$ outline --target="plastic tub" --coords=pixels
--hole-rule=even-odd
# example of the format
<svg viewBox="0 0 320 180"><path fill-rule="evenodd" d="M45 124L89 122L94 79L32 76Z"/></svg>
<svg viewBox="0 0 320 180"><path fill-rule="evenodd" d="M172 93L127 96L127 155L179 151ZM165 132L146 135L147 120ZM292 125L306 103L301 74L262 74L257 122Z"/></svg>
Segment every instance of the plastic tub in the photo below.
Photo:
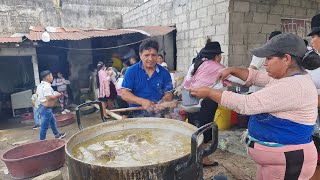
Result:
<svg viewBox="0 0 320 180"><path fill-rule="evenodd" d="M58 115L55 115L57 126L60 127L66 126L71 124L74 123L75 119L75 116L72 114L62 114Z"/></svg>
<svg viewBox="0 0 320 180"><path fill-rule="evenodd" d="M15 179L22 179L37 176L41 174L55 170L59 168L64 165L65 159L65 153L64 151L65 141L60 139L53 139L51 140L47 140L30 143L18 146L11 149L5 152L1 157L1 158L5 163L9 171L11 176Z"/></svg>

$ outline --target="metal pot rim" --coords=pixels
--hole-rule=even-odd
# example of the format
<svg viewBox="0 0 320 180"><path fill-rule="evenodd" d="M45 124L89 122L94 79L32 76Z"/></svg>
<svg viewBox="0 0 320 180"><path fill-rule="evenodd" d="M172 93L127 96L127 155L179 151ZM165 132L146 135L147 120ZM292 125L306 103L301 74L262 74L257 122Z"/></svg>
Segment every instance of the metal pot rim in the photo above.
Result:
<svg viewBox="0 0 320 180"><path fill-rule="evenodd" d="M190 134L190 138L191 140L191 136L198 128L188 123L172 119L160 118L131 118L123 120L111 121L105 123L101 123L93 126L88 127L79 132L78 132L71 136L65 146L65 151L68 157L80 163L82 163L97 167L113 168L120 169L133 169L137 168L138 169L151 167L156 165L159 166L159 165L164 166L173 162L174 161L184 158L191 155L190 154L191 152L185 155L176 158L172 160L161 163L157 163L153 164L136 166L124 166L126 167L118 166L114 166L102 165L92 164L88 163L76 158L70 153L68 149L72 150L73 146L69 148L69 142L73 140L76 136L78 136L84 132L89 131L96 128L100 126L104 126L108 127L114 125L122 124L124 125L127 123L143 123L141 122L153 123L157 122L158 123L162 123L173 126L172 125L174 124L179 126L177 127L188 129L191 131ZM203 140L203 136L201 136L198 145L199 147ZM109 132L103 132L98 135L102 134L107 133ZM169 130L171 129L166 129ZM87 138L90 139L92 138Z"/></svg>

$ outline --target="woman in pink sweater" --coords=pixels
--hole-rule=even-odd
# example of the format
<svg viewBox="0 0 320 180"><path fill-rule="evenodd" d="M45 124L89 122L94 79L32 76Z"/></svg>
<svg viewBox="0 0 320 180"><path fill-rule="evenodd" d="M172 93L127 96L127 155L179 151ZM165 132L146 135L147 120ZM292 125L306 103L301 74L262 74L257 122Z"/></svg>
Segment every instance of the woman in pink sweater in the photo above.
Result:
<svg viewBox="0 0 320 180"><path fill-rule="evenodd" d="M249 122L247 143L248 147L248 152L257 165L257 179L275 179L306 180L311 178L315 170L317 162L317 152L314 144L312 140L312 135L317 115L317 107L318 101L316 88L310 76L304 69L316 68L320 66L320 57L313 51L308 51L302 38L290 33L285 33L274 37L264 45L259 48L251 50L252 54L258 57L266 57L265 62L267 73L256 71L258 70L235 68L228 68L221 72L221 79L223 79L231 74L245 81L248 85L266 86L261 90L249 95L236 94L231 92L212 89L206 87L191 89L191 94L201 98L208 97L228 108L233 109L242 114L252 115Z"/></svg>
<svg viewBox="0 0 320 180"><path fill-rule="evenodd" d="M98 99L98 100L102 102L102 109L104 116L105 119L108 119L109 117L106 111L108 99L110 95L110 84L111 78L109 74L107 73L105 64L102 62L98 62L97 67L97 87L99 88Z"/></svg>

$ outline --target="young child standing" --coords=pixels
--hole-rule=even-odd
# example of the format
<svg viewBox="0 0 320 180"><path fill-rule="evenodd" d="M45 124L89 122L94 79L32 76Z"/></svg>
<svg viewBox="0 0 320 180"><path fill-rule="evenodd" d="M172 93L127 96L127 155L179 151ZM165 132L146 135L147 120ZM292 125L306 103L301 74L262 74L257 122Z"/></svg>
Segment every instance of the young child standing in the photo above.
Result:
<svg viewBox="0 0 320 180"><path fill-rule="evenodd" d="M40 128L39 113L38 109L39 107L40 102L38 100L38 95L37 97L36 91L37 87L36 86L33 90L33 94L31 98L32 102L33 111L34 115L34 120L35 124L33 128L34 129L38 129Z"/></svg>
<svg viewBox="0 0 320 180"><path fill-rule="evenodd" d="M57 78L53 80L52 86L57 86L57 91L62 95L59 98L59 100L61 108L61 113L64 114L71 112L67 109L65 109L65 108L68 103L68 100L67 85L71 83L69 81L64 79L62 73L60 72L57 73Z"/></svg>

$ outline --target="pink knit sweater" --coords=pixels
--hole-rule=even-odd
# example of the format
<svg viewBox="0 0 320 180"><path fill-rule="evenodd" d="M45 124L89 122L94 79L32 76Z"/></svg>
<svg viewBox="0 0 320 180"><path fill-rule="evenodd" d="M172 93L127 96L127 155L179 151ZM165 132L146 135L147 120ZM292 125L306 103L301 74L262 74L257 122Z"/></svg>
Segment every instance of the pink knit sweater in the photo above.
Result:
<svg viewBox="0 0 320 180"><path fill-rule="evenodd" d="M297 75L280 79L274 79L270 77L264 72L260 72L249 68L249 75L246 83L265 87L259 91L248 95L237 94L229 91L224 91L222 95L221 104L226 107L234 110L239 113L250 115L264 113L269 113L274 116L285 119L291 120L291 121L307 125L314 125L317 117L317 107L318 101L316 88L309 74L303 75Z"/></svg>

